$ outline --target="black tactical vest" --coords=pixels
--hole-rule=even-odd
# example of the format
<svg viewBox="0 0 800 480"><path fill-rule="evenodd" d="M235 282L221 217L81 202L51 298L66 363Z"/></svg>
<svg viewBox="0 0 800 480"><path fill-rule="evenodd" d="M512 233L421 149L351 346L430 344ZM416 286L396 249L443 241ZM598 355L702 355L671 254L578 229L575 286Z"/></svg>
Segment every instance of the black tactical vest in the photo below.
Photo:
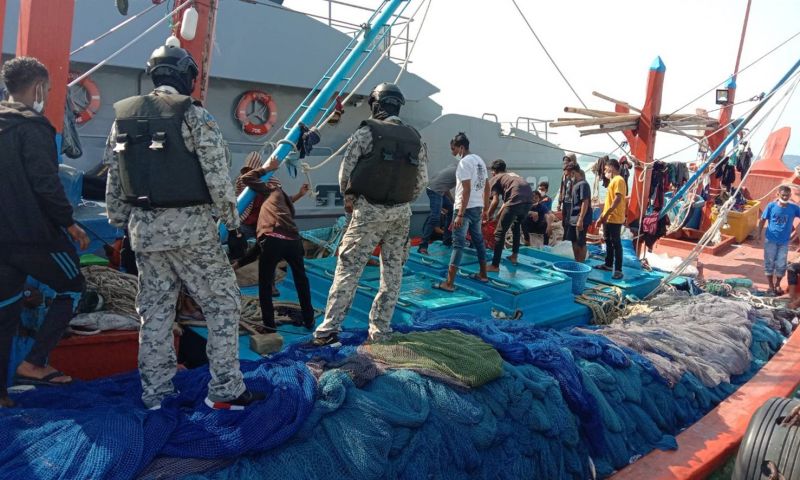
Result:
<svg viewBox="0 0 800 480"><path fill-rule="evenodd" d="M114 104L117 131L115 151L119 162L121 185L125 202L141 208L174 208L211 203L211 199L202 169L197 156L186 148L181 131L185 113L192 104L192 100L189 96L152 93L148 95L127 98Z"/></svg>
<svg viewBox="0 0 800 480"><path fill-rule="evenodd" d="M411 126L378 120L368 119L360 125L369 127L372 135L372 151L361 156L352 172L349 185L345 193L364 196L369 202L384 205L393 205L407 203L413 200L413 193L416 186L421 141L419 133Z"/></svg>

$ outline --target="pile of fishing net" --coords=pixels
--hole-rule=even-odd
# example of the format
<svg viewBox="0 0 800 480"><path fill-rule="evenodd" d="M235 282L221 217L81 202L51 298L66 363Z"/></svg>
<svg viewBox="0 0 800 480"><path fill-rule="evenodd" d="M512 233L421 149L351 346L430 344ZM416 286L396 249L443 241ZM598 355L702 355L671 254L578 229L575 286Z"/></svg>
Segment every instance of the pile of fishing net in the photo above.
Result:
<svg viewBox="0 0 800 480"><path fill-rule="evenodd" d="M139 402L138 376L131 375L54 390L31 392L14 398L25 407L0 413L0 478L133 478L137 472L179 472L195 479L382 478L519 478L586 479L594 468L602 478L655 448L676 448L674 435L698 419L747 380L777 350L784 339L750 308L726 305L727 326L713 321L699 326L699 337L733 333L707 361L714 373L703 372L704 363L683 364L680 378L664 377L647 349L637 351L609 339L623 330L625 325L573 331L540 330L519 322L502 322L466 315L434 316L423 312L384 344L366 344L365 332L343 332L343 347L306 350L293 346L258 364L244 363L249 386L270 392L268 401L242 413L210 411L201 404L209 371L202 369L181 373L175 381L182 394L157 412L145 411ZM669 303L685 303L690 311L702 312L720 305L672 297L653 303L653 312L668 311ZM643 322L628 322L642 342L653 342L654 335L639 335ZM719 365L733 350L744 356L726 369ZM170 457L218 460L192 463ZM684 353L673 345L676 358Z"/></svg>

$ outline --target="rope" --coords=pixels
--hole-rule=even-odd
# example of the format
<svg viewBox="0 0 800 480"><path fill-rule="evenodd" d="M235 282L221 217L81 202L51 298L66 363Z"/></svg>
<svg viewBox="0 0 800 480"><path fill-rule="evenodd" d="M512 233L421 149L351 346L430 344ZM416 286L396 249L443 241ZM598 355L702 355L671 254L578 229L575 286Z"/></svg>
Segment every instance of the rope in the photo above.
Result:
<svg viewBox="0 0 800 480"><path fill-rule="evenodd" d="M152 10L160 5L159 3L154 3L149 7L142 11L118 24L99 36L92 39L87 42L70 53L70 57L85 49L93 45L98 41L120 29L136 19Z"/></svg>
<svg viewBox="0 0 800 480"><path fill-rule="evenodd" d="M614 286L595 286L586 290L580 295L575 297L575 301L588 307L592 311L593 317L593 323L596 325L607 325L612 323L614 319L624 313L624 296L621 288Z"/></svg>
<svg viewBox="0 0 800 480"><path fill-rule="evenodd" d="M170 18L181 10L193 4L191 2L187 2L180 5L164 17L159 20L133 39L124 45L119 49L104 59L68 84L68 88L77 84L101 68L111 60L137 42L146 35L152 31L162 23L170 19Z"/></svg>
<svg viewBox="0 0 800 480"><path fill-rule="evenodd" d="M398 84L402 75L405 71L409 62L410 57L414 50L417 44L417 41L427 18L428 12L432 3L432 0L428 0L427 6L417 32L412 42L411 47L397 76L394 81L395 84Z"/></svg>
<svg viewBox="0 0 800 480"><path fill-rule="evenodd" d="M795 38L800 36L800 31L798 31L769 51L764 54L760 57L740 70L739 73L742 73L776 51L777 50L785 45ZM671 115L687 107L696 101L702 98L728 81L728 76L726 78L684 105L674 110Z"/></svg>
<svg viewBox="0 0 800 480"><path fill-rule="evenodd" d="M651 298L663 289L663 287L679 276L694 261L713 238L718 236L721 228L727 221L727 214L735 203L735 200L753 169L749 169L742 178L737 188L728 200L723 204L719 210L718 216L684 261L662 280L658 287L651 292L646 298ZM766 113L747 134L747 138L751 137L762 125L780 103L780 101L769 109ZM782 100L792 95L800 82L800 75L798 75L798 79L791 88L786 91ZM785 107L774 123L776 125L785 111ZM775 89L769 96L773 96L779 89ZM759 157L764 148L763 143L759 155Z"/></svg>
<svg viewBox="0 0 800 480"><path fill-rule="evenodd" d="M566 77L539 37L536 33L525 15L518 5L516 0L511 0L517 10L522 18L550 61L558 72L569 88L585 109L590 109ZM618 141L609 133L605 134L621 149L622 147Z"/></svg>
<svg viewBox="0 0 800 480"><path fill-rule="evenodd" d="M138 314L135 307L135 300L138 290L138 281L136 276L123 273L108 267L95 265L82 268L81 271L85 278L87 287L94 290L104 298L105 310L124 315L132 316L138 318Z"/></svg>

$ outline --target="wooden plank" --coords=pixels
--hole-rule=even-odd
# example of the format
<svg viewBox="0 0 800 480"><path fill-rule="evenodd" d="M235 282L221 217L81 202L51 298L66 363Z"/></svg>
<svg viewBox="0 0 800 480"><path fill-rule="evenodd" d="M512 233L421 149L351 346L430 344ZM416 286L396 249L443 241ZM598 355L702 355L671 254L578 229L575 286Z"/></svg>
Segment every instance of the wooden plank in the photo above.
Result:
<svg viewBox="0 0 800 480"><path fill-rule="evenodd" d="M724 464L737 449L747 428L750 419L757 409L771 397L789 397L800 384L800 333L796 330L777 354L748 382L700 420L677 436L678 451L654 451L612 476L612 480L675 480L679 479L700 480L705 478Z"/></svg>
<svg viewBox="0 0 800 480"><path fill-rule="evenodd" d="M572 113L581 114L594 117L603 117L625 115L625 113L607 111L603 111L590 109L586 109L574 107L565 107L564 111L568 113Z"/></svg>
<svg viewBox="0 0 800 480"><path fill-rule="evenodd" d="M581 137L590 135L629 130L637 129L638 123L634 122L630 123L600 128L588 130L581 130L580 135Z"/></svg>
<svg viewBox="0 0 800 480"><path fill-rule="evenodd" d="M638 121L640 115L636 114L630 114L626 115L622 115L610 117L583 119L574 119L562 121L552 122L548 125L552 127L571 126L579 127L584 126L610 125L614 124L627 123Z"/></svg>
<svg viewBox="0 0 800 480"><path fill-rule="evenodd" d="M597 97L628 108L639 113L643 112L639 109L630 105L629 103L619 100L613 98L600 93L593 90L592 94Z"/></svg>

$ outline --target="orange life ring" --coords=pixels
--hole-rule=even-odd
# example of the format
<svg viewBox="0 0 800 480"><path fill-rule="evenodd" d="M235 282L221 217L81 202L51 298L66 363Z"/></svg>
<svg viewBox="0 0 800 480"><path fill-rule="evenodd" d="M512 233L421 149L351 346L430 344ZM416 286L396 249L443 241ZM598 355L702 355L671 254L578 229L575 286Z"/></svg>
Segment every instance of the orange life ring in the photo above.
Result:
<svg viewBox="0 0 800 480"><path fill-rule="evenodd" d="M259 136L264 135L270 131L277 121L277 108L272 96L262 91L252 90L246 92L241 95L236 105L235 112L235 117L242 127L243 131L248 135ZM252 117L256 117L256 120L251 120ZM262 114L261 107L265 110Z"/></svg>
<svg viewBox="0 0 800 480"><path fill-rule="evenodd" d="M86 77L77 84L84 92L83 98L77 99L82 101L77 102L74 94L71 108L75 116L75 120L76 124L81 125L86 123L93 118L100 108L101 102L101 98L99 89L96 84L92 81L90 77ZM79 77L81 73L70 71L68 77L70 82Z"/></svg>

